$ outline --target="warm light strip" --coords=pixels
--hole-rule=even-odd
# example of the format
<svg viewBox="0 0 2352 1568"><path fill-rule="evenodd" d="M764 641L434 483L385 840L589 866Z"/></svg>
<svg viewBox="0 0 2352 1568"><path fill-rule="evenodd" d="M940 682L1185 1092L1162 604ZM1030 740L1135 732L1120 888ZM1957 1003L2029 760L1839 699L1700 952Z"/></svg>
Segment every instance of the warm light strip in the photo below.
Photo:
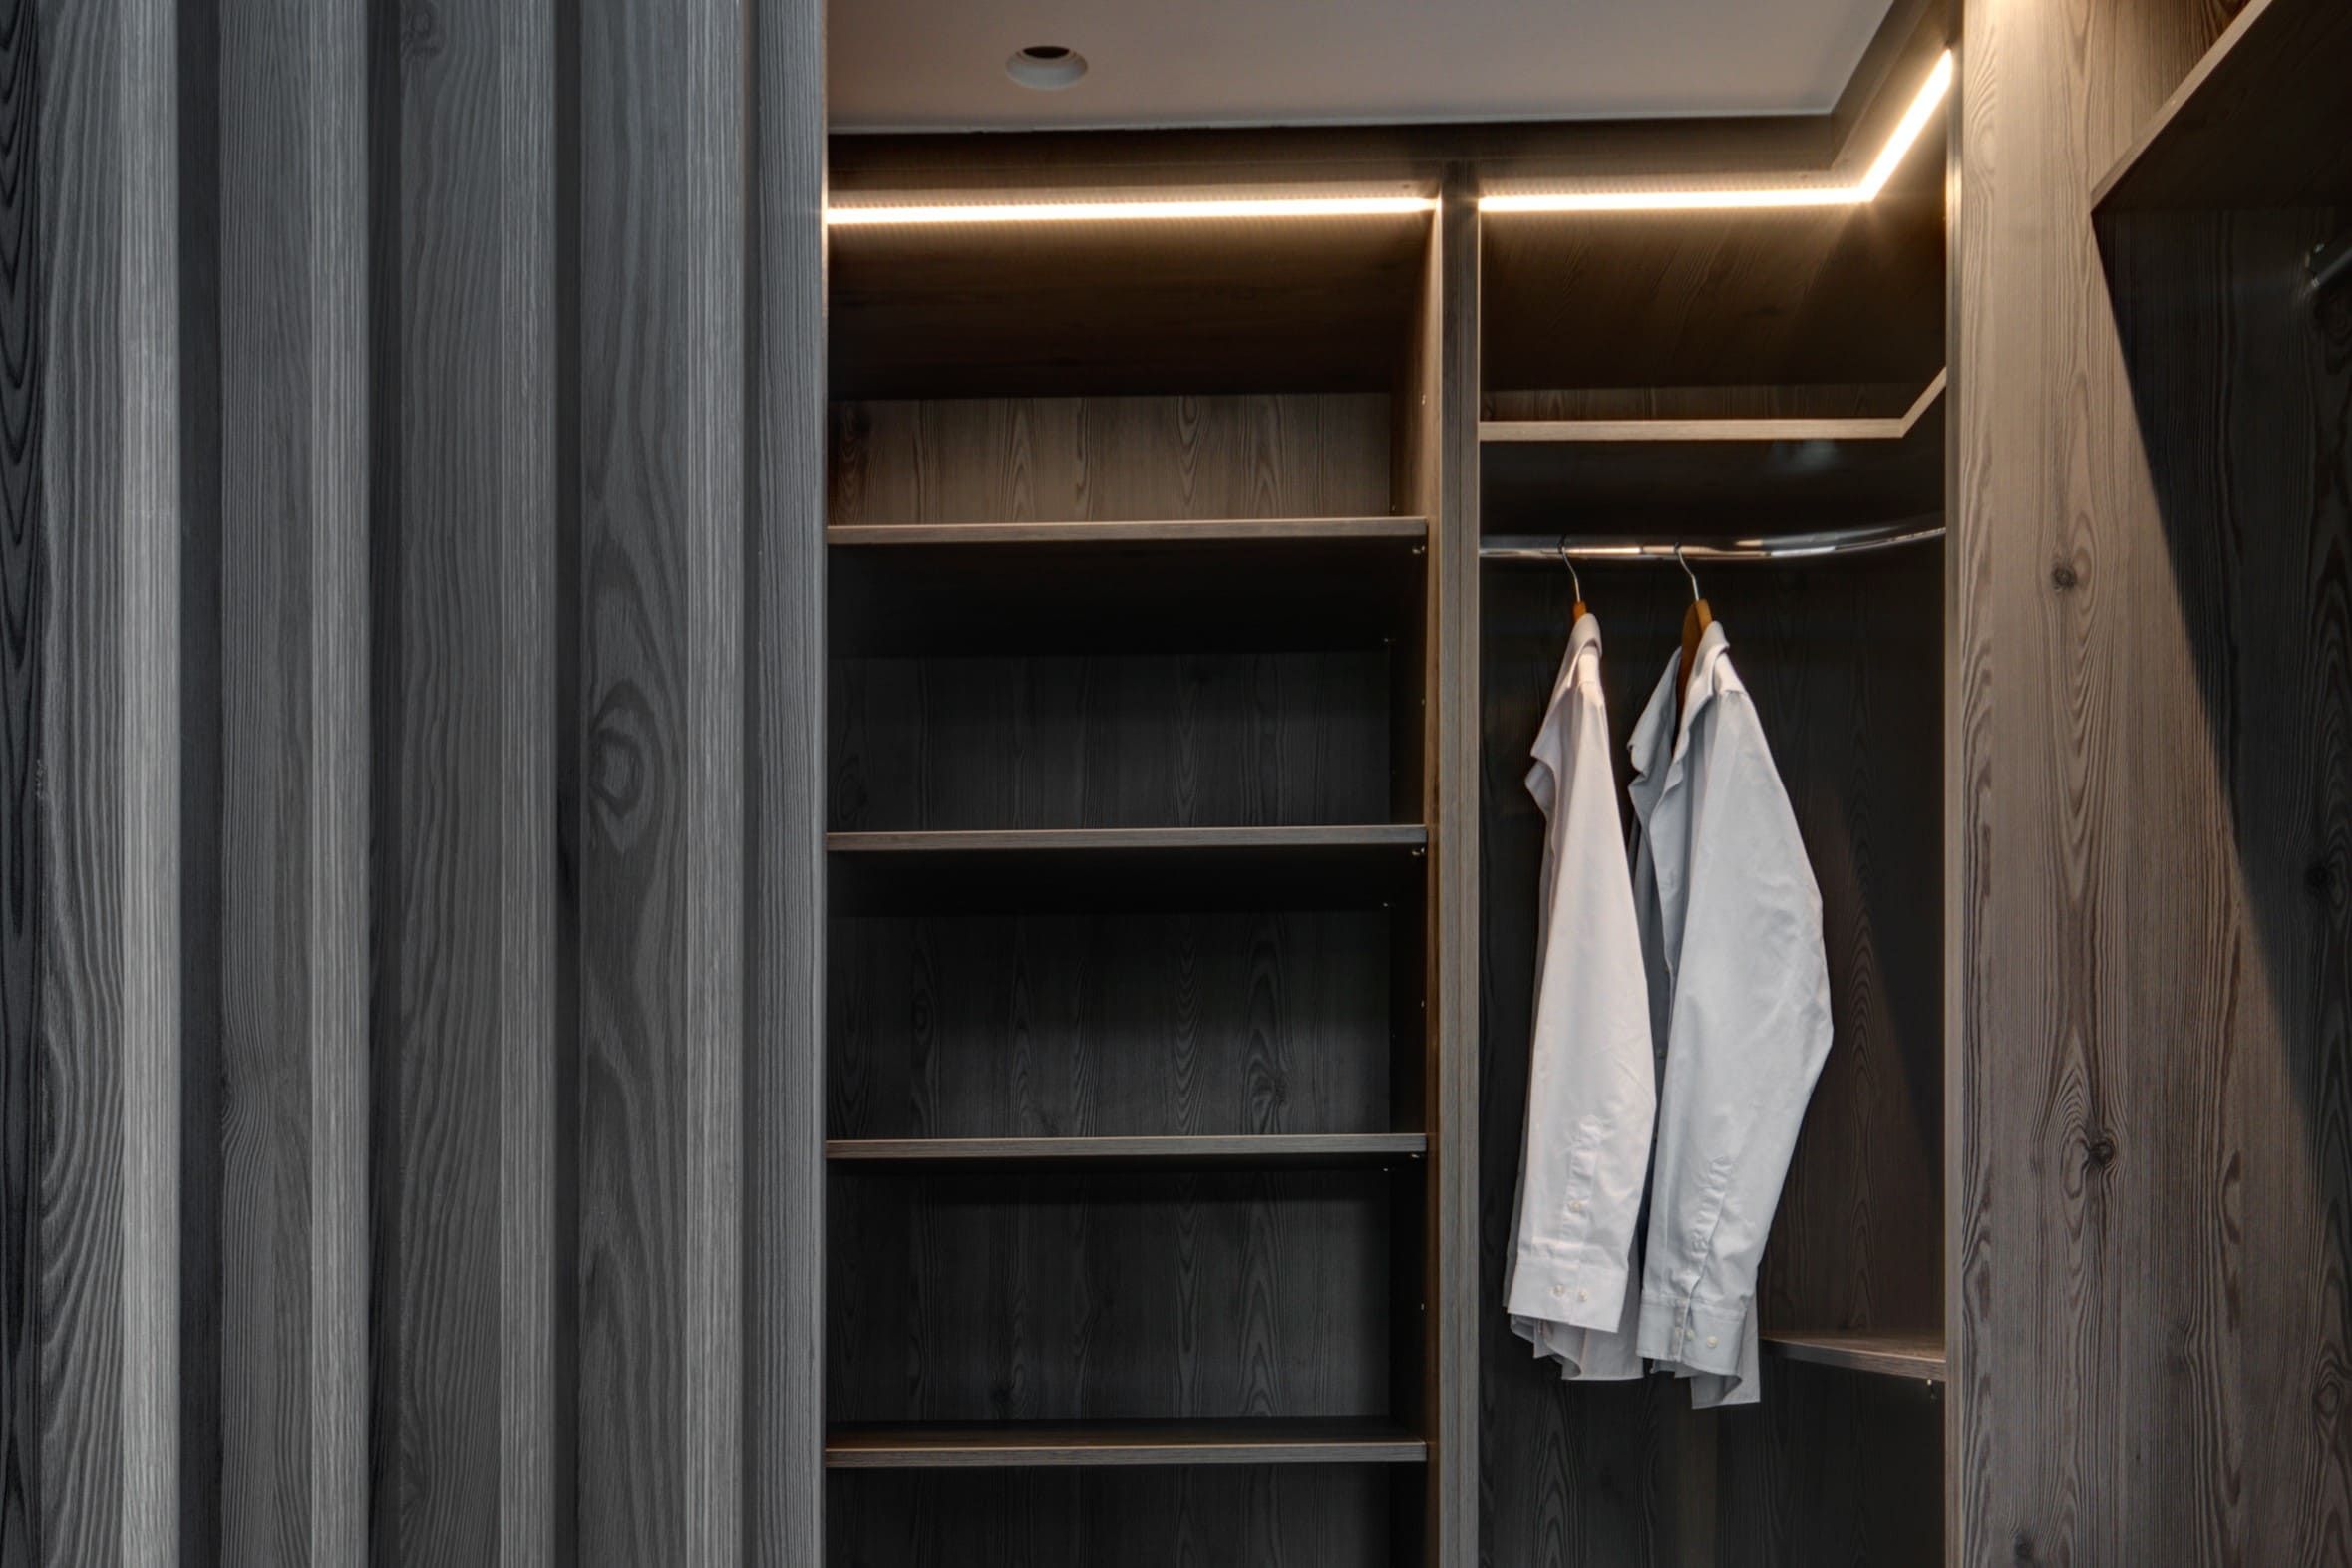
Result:
<svg viewBox="0 0 2352 1568"><path fill-rule="evenodd" d="M1741 189L1600 190L1488 194L1480 199L1483 213L1589 213L1743 209L1856 205L1868 203L1879 194L1919 139L1949 91L1954 75L1954 59L1948 50L1940 58L1881 152L1858 183L1841 186L1805 185Z"/></svg>
<svg viewBox="0 0 2352 1568"><path fill-rule="evenodd" d="M1315 197L1149 200L1106 199L887 206L856 205L828 208L829 226L935 224L984 224L1206 219L1347 217L1425 214L1435 209L1435 198L1414 196L1329 196Z"/></svg>

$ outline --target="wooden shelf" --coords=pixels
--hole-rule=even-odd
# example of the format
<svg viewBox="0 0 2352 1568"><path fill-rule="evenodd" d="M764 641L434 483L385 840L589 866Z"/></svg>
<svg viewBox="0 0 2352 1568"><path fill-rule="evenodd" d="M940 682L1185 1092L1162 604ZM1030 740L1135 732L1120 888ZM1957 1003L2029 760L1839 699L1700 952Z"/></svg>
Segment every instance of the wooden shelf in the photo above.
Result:
<svg viewBox="0 0 2352 1568"><path fill-rule="evenodd" d="M1385 1164L1426 1154L1428 1138L1422 1133L1373 1133L1365 1134L1292 1134L877 1139L828 1139L827 1159L846 1164L890 1168L1061 1166L1175 1166L1229 1165L1243 1167Z"/></svg>
<svg viewBox="0 0 2352 1568"><path fill-rule="evenodd" d="M1906 414L1887 418L1629 421L1490 421L1481 423L1482 529L1488 533L1537 532L1702 534L1836 529L1936 513L1941 509L1945 472L1943 375L1937 374Z"/></svg>
<svg viewBox="0 0 2352 1568"><path fill-rule="evenodd" d="M838 832L827 834L833 906L839 914L1111 908L1356 908L1382 905L1410 892L1425 857L1428 830L1419 823L1327 826L1092 828Z"/></svg>
<svg viewBox="0 0 2352 1568"><path fill-rule="evenodd" d="M1396 1422L1377 1418L1333 1419L1258 1419L1207 1421L1136 1421L1097 1423L1006 1423L837 1427L828 1433L825 1462L831 1468L983 1468L1420 1463L1426 1459L1427 1443Z"/></svg>
<svg viewBox="0 0 2352 1568"><path fill-rule="evenodd" d="M2340 0L2251 0L2153 119L2124 157L2094 189L2093 206L2103 216L2135 210L2219 210L2352 204L2352 7Z"/></svg>
<svg viewBox="0 0 2352 1568"><path fill-rule="evenodd" d="M1865 1331L1795 1332L1767 1330L1760 1333L1763 1350L1787 1359L1880 1375L1942 1383L1946 1376L1946 1356L1941 1335L1932 1332L1908 1331L1877 1332Z"/></svg>
<svg viewBox="0 0 2352 1568"><path fill-rule="evenodd" d="M1049 547L1070 545L1264 544L1342 540L1426 541L1428 529L1426 517L1363 516L1359 517L1321 517L984 522L931 524L903 523L833 525L827 528L828 543L842 548L941 546Z"/></svg>
<svg viewBox="0 0 2352 1568"><path fill-rule="evenodd" d="M1428 525L1425 517L1360 516L1111 522L1010 522L831 526L834 652L838 655L1260 651L1377 647L1413 636L1421 615Z"/></svg>

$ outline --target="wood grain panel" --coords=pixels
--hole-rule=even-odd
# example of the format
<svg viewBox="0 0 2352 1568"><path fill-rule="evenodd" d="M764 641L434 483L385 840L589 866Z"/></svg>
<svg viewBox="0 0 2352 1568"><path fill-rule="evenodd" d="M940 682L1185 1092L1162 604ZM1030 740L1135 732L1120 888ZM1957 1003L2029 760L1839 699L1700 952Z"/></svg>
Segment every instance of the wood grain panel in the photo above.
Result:
<svg viewBox="0 0 2352 1568"><path fill-rule="evenodd" d="M43 507L79 522L52 537L41 718L43 922L39 963L36 1295L39 1454L31 1548L52 1564L162 1561L170 1552L177 1495L175 1171L178 1057L176 773L178 472L175 206L177 172L168 118L132 115L131 102L174 103L173 6L144 3L107 9L43 5L32 19L44 58L36 178L45 197L37 276L55 281L41 301L40 404L58 417L38 453Z"/></svg>
<svg viewBox="0 0 2352 1568"><path fill-rule="evenodd" d="M1389 399L1383 392L1175 397L1015 398L837 403L832 410L829 521L838 524L927 523L1377 515L1417 508L1391 504Z"/></svg>
<svg viewBox="0 0 2352 1568"><path fill-rule="evenodd" d="M2110 229L2107 248L2113 302L2194 684L2184 682L2183 706L2201 711L2203 735L2176 730L2177 745L2212 772L2222 813L2188 836L2213 862L2201 877L2226 892L2229 913L2202 934L2214 944L2211 994L2184 993L2184 973L2131 972L2127 1004L2143 1018L2174 1009L2184 1037L2169 1062L2140 1221L2160 1262L2163 1374L2150 1403L2192 1397L2209 1417L2164 1457L2202 1561L2326 1562L2352 1527L2352 1445L2326 1421L2280 1423L2264 1413L2299 1407L2352 1355L2352 1297L2344 1281L2352 1234L2352 1091L2341 1066L2352 1035L2352 921L2345 892L2352 851L2352 316L2340 299L2311 301L2299 272L2302 256L2352 223L2352 206L2303 212L2132 217Z"/></svg>
<svg viewBox="0 0 2352 1568"><path fill-rule="evenodd" d="M40 1044L37 983L42 959L44 882L40 744L49 572L42 478L42 344L35 5L14 0L0 8L0 1562L16 1568L35 1562L37 1460L40 1432L39 1254L35 1086Z"/></svg>
<svg viewBox="0 0 2352 1568"><path fill-rule="evenodd" d="M581 16L581 673L583 819L579 856L581 1085L579 1251L579 1541L587 1562L733 1563L742 1553L742 1184L746 476L747 77L743 12L726 0L662 10L611 0Z"/></svg>
<svg viewBox="0 0 2352 1568"><path fill-rule="evenodd" d="M834 1137L1058 1136L1381 1131L1391 1126L1388 919L1378 910L1351 913L1172 914L1080 918L836 920L829 949L829 1123Z"/></svg>
<svg viewBox="0 0 2352 1568"><path fill-rule="evenodd" d="M1968 8L1955 464L1954 818L1949 843L1956 1093L1953 1481L1963 1560L2321 1563L2343 1558L2348 1447L2334 1412L2346 1334L2344 1008L2347 678L2344 326L2295 287L2296 254L2342 214L2116 229L2104 269L2092 223L2090 189L2220 29L2226 6L2153 1L2070 16L2005 2Z"/></svg>
<svg viewBox="0 0 2352 1568"><path fill-rule="evenodd" d="M1782 1568L1786 1565L1847 1564L1926 1568L1946 1559L1941 1516L1943 1399L1922 1383L1774 1360L1766 1365L1764 1402L1758 1407L1715 1413L1719 1467L1715 1549L1706 1560L1723 1568Z"/></svg>
<svg viewBox="0 0 2352 1568"><path fill-rule="evenodd" d="M375 1560L423 1565L561 1562L571 1452L555 1419L555 1147L561 1128L554 946L557 582L556 40L546 8L514 5L441 13L401 49L382 263L391 319L378 354L399 388L374 586L377 618L376 809L381 973L377 990L376 1449L372 1541Z"/></svg>
<svg viewBox="0 0 2352 1568"><path fill-rule="evenodd" d="M367 34L363 8L230 0L220 11L221 550L230 562L221 583L223 1135L221 1240L223 1444L221 1551L226 1559L259 1564L359 1557L366 1551L367 1406L368 545Z"/></svg>
<svg viewBox="0 0 2352 1568"><path fill-rule="evenodd" d="M1378 822L1390 812L1390 659L1384 650L1258 656L1029 659L837 660L831 689L831 824L838 829L1310 824Z"/></svg>
<svg viewBox="0 0 2352 1568"><path fill-rule="evenodd" d="M830 1249L829 1411L836 1422L1350 1416L1387 1414L1392 1326L1386 1291L1393 1177L1380 1173L1299 1170L1261 1173L909 1175L838 1172L832 1185L829 1233L858 1242Z"/></svg>
<svg viewBox="0 0 2352 1568"><path fill-rule="evenodd" d="M825 99L824 6L817 0L768 0L755 15L751 67L757 175L750 183L752 238L752 497L745 563L749 621L747 631L748 898L745 1400L746 1561L753 1568L796 1568L821 1562L824 1550L824 1099L826 992L824 851L826 695L826 385Z"/></svg>
<svg viewBox="0 0 2352 1568"><path fill-rule="evenodd" d="M1393 1500L1419 1479L1412 1469L1364 1465L976 1471L844 1471L833 1475L827 1488L829 1561L836 1568L906 1568L953 1561L960 1568L1088 1568L1107 1563L1153 1568L1205 1563L1249 1564L1253 1568L1384 1568L1416 1560L1397 1533L1410 1515Z"/></svg>

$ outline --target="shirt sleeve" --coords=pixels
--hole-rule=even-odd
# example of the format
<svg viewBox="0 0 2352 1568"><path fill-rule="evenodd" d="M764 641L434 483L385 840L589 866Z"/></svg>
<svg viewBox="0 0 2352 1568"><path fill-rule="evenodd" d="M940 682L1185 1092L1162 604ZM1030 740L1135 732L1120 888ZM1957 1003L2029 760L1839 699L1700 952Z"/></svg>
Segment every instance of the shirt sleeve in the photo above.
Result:
<svg viewBox="0 0 2352 1568"><path fill-rule="evenodd" d="M1626 852L1608 755L1605 710L1596 682L1586 670L1561 693L1526 783L1547 816L1546 861L1521 1174L1506 1303L1522 1333L1543 1345L1533 1326L1544 1322L1614 1332L1630 1327L1629 1274L1657 1100L1648 1007Z"/></svg>
<svg viewBox="0 0 2352 1568"><path fill-rule="evenodd" d="M1746 692L1735 685L1715 695L1713 721L1690 745L1693 778L1689 883L1663 1085L1640 1327L1640 1353L1688 1371L1737 1378L1753 1362L1751 1313L1761 1258L1805 1109L1830 1046L1832 1028L1819 892L1793 814ZM1710 1403L1744 1401L1726 1387Z"/></svg>

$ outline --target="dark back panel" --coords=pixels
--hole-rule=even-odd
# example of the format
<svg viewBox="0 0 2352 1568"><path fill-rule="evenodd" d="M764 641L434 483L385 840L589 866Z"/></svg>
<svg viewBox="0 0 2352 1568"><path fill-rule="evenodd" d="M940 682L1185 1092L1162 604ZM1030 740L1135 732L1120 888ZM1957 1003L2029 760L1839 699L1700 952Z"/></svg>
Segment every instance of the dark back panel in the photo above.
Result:
<svg viewBox="0 0 2352 1568"><path fill-rule="evenodd" d="M831 424L830 521L839 524L1170 519L1391 514L1391 427L1388 394L1357 392L1173 397L1003 398L835 404Z"/></svg>
<svg viewBox="0 0 2352 1568"><path fill-rule="evenodd" d="M1411 1503L1396 1493L1418 1483L1418 1469L1363 1466L1243 1467L835 1473L828 1483L828 1533L832 1568L1184 1568L1212 1563L1252 1568L1388 1568L1417 1560L1397 1540L1412 1533Z"/></svg>
<svg viewBox="0 0 2352 1568"><path fill-rule="evenodd" d="M1294 1172L835 1174L830 1205L829 1412L837 1422L1383 1415L1390 1411L1391 1322L1386 1286L1396 1179L1381 1171L1298 1170Z"/></svg>
<svg viewBox="0 0 2352 1568"><path fill-rule="evenodd" d="M830 1133L846 1138L1347 1132L1391 1127L1391 1004L1388 918L1375 910L1238 914L1153 913L1002 918L842 919L833 924L828 973Z"/></svg>
<svg viewBox="0 0 2352 1568"><path fill-rule="evenodd" d="M1010 827L1342 824L1388 821L1392 805L1390 658L1375 650L1191 656L840 659L834 665L828 720L832 735L831 826L838 830Z"/></svg>

